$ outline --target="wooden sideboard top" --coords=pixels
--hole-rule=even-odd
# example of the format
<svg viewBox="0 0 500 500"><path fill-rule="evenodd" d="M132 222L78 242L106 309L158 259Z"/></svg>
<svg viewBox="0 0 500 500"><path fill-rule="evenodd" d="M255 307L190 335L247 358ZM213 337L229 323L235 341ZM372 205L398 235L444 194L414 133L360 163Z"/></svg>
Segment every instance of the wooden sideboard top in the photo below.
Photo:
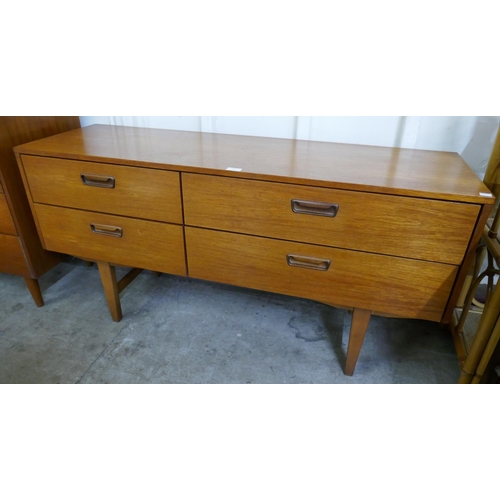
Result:
<svg viewBox="0 0 500 500"><path fill-rule="evenodd" d="M311 185L344 189L486 204L493 204L494 198L478 194L490 192L460 156L456 153L274 138L103 125L92 125L15 147L17 153L120 164L201 173Z"/></svg>

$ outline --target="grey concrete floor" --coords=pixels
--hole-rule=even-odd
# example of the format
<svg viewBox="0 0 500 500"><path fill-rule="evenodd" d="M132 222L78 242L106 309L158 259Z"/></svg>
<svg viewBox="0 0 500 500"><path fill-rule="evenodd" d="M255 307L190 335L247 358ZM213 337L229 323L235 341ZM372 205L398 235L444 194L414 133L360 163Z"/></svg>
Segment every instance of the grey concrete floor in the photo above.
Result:
<svg viewBox="0 0 500 500"><path fill-rule="evenodd" d="M0 383L49 384L63 383L114 384L185 384L246 384L441 384L457 382L460 371L451 335L436 324L424 321L372 317L354 375L348 378L343 373L350 321L350 313L311 301L167 275L156 276L146 270L120 294L124 318L117 324L111 320L96 266L88 267L77 259L67 260L39 279L46 304L41 309L35 306L21 278L0 273ZM119 269L119 278L127 269Z"/></svg>

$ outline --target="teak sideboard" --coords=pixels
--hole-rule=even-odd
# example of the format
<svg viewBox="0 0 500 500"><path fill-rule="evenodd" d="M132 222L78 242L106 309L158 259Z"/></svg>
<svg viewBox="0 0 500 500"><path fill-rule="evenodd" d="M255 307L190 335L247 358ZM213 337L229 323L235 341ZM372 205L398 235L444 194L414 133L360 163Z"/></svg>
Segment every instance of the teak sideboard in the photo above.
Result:
<svg viewBox="0 0 500 500"><path fill-rule="evenodd" d="M31 141L80 127L79 117L56 117L0 116L0 273L7 273L22 276L37 306L43 306L43 299L38 280L43 274L60 262L64 256L49 252L42 247L33 218L12 147Z"/></svg>
<svg viewBox="0 0 500 500"><path fill-rule="evenodd" d="M310 299L352 311L352 324L344 373L352 376L371 314L423 319L448 324L494 198L477 176L457 154L452 153L256 137L98 125L93 125L16 147L15 152L42 243L45 249L97 262L112 318L118 322L122 316L119 293L129 281L117 282L114 265L120 265L229 284Z"/></svg>

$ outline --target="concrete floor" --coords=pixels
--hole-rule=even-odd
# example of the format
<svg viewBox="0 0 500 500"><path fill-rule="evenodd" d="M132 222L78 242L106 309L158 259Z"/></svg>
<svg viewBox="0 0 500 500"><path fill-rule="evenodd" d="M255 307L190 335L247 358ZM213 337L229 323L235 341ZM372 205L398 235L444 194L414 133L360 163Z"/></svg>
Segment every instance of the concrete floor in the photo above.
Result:
<svg viewBox="0 0 500 500"><path fill-rule="evenodd" d="M121 293L123 320L115 324L110 317L96 266L87 267L77 259L67 260L41 278L40 282L46 305L39 309L34 304L21 278L0 273L0 383L83 383L134 384L151 383L180 384L184 383L325 384L388 384L392 383L423 384L457 383L460 372L451 334L430 322L376 317L372 318L354 375L348 378L343 373L350 321L349 313L310 301L167 275L156 276L145 271ZM120 268L119 277L127 271Z"/></svg>

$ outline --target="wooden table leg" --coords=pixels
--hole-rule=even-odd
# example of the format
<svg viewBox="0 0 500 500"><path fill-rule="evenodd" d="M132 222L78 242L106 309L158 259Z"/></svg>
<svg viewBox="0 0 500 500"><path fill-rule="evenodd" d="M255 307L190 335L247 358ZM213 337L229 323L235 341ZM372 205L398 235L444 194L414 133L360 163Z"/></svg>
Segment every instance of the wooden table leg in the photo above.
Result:
<svg viewBox="0 0 500 500"><path fill-rule="evenodd" d="M356 365L371 316L371 311L357 308L353 308L352 319L346 362L345 369L344 371L345 375L352 376Z"/></svg>
<svg viewBox="0 0 500 500"><path fill-rule="evenodd" d="M118 322L122 319L122 313L117 281L115 267L111 266L109 262L98 261L97 263L101 279L108 304L113 321Z"/></svg>
<svg viewBox="0 0 500 500"><path fill-rule="evenodd" d="M35 303L38 307L43 307L44 303L40 288L39 283L37 279L23 277L26 284Z"/></svg>

